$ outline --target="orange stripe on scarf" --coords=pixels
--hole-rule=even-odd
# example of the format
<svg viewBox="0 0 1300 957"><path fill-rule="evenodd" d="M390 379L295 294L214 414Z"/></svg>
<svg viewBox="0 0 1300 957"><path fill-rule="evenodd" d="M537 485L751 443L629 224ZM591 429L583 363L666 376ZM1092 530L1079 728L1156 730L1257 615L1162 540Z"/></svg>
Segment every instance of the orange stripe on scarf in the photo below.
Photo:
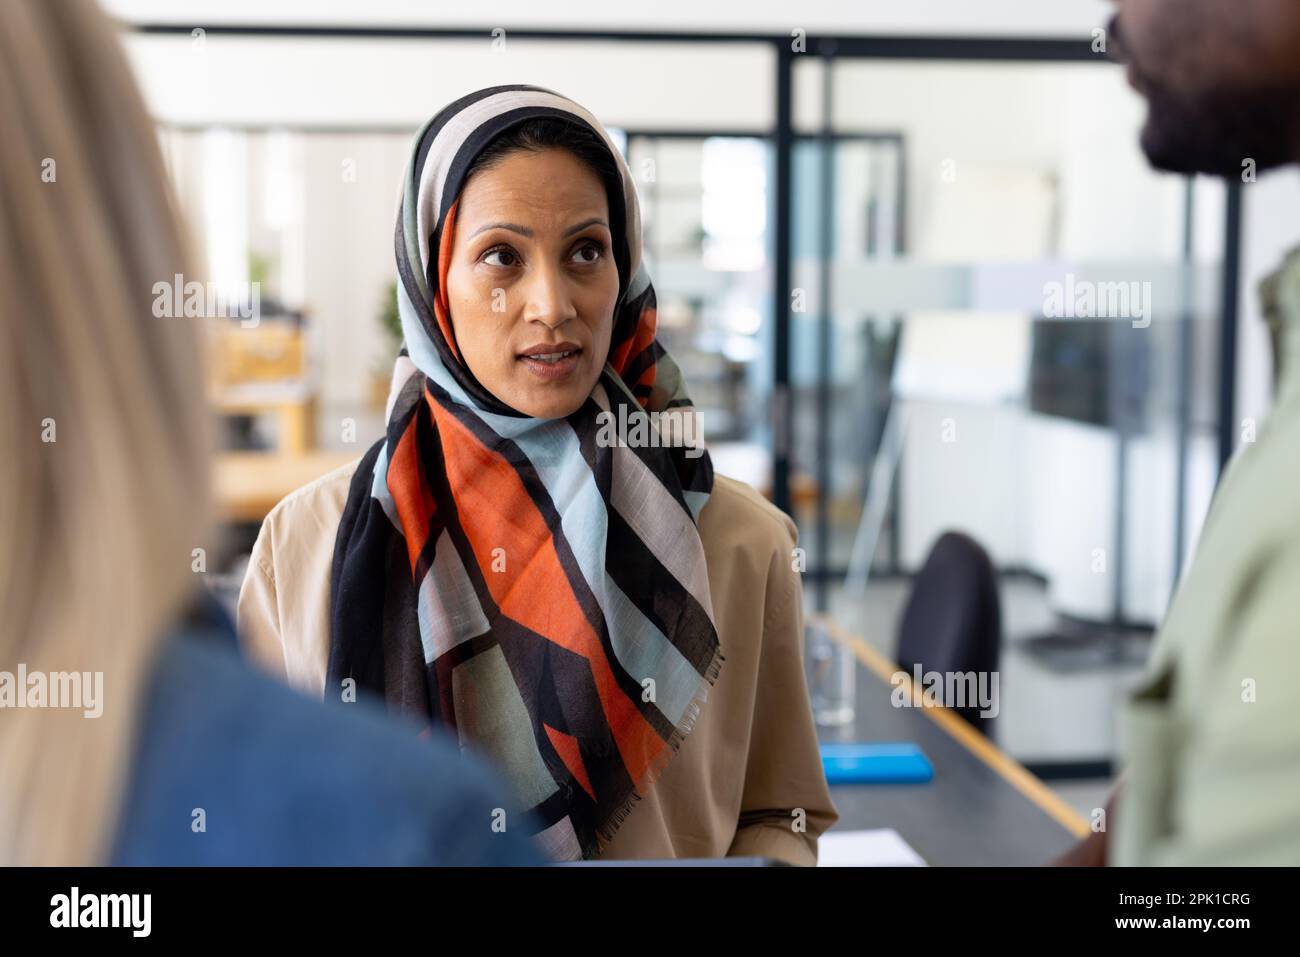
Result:
<svg viewBox="0 0 1300 957"><path fill-rule="evenodd" d="M436 504L424 475L417 438L418 415L411 420L393 452L386 476L386 484L393 498L402 526L412 573L428 538L430 518L436 513Z"/></svg>
<svg viewBox="0 0 1300 957"><path fill-rule="evenodd" d="M649 307L642 310L635 333L611 354L610 363L621 378L624 376L629 362L651 345L655 338L657 326L657 308ZM630 390L641 384L653 387L656 376L656 364L652 363L642 374L636 383L625 383Z"/></svg>
<svg viewBox="0 0 1300 957"><path fill-rule="evenodd" d="M457 362L461 360L456 343L453 329L450 318L450 312L447 296L447 274L450 262L455 217L459 201L459 196L449 208L442 230L438 254L437 272L438 276L438 287L434 304L435 316L443 336Z"/></svg>
<svg viewBox="0 0 1300 957"><path fill-rule="evenodd" d="M588 661L607 722L631 780L639 783L666 745L618 685L602 645L578 603L561 563L548 527L532 501L517 470L500 455L488 449L453 415L446 411L426 391L426 399L437 421L449 482L454 489L465 532L494 601L506 616ZM493 571L494 549L506 549L505 571Z"/></svg>

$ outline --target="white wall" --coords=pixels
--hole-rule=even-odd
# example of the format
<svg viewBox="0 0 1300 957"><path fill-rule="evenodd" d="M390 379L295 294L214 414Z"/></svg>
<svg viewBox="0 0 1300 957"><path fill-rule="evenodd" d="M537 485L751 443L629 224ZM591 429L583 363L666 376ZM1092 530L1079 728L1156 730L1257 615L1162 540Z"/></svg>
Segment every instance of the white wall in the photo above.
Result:
<svg viewBox="0 0 1300 957"><path fill-rule="evenodd" d="M752 129L772 126L773 54L768 44L623 44L604 41L569 43L507 38L502 48L487 38L471 40L373 40L256 38L207 35L199 38L135 34L126 36L127 50L151 110L158 119L179 124L274 124L332 126L419 126L450 101L487 85L522 82L553 88L586 105L602 122L616 126Z"/></svg>

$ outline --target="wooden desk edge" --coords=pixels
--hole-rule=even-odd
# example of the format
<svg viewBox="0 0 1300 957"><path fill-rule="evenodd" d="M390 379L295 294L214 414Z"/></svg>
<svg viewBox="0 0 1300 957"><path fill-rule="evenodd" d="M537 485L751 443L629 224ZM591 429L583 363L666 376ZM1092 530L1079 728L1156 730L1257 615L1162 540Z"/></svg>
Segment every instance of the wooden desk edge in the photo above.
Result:
<svg viewBox="0 0 1300 957"><path fill-rule="evenodd" d="M278 451L224 451L216 453L212 460L213 492L217 505L219 519L224 522L251 523L260 524L274 507L286 496L344 466L361 461L356 452L316 450L298 456ZM288 482L249 483L247 473L259 470L277 473L276 478L284 478L287 471L293 473Z"/></svg>
<svg viewBox="0 0 1300 957"><path fill-rule="evenodd" d="M1091 832L1086 820L1040 780L952 711L940 705L922 703L922 710L942 728L1075 837L1083 838ZM860 662L884 681L891 684L897 680L906 681L904 687L911 692L911 677L859 636L851 634L832 619L823 615L812 615L809 620L824 628L833 641L851 649Z"/></svg>

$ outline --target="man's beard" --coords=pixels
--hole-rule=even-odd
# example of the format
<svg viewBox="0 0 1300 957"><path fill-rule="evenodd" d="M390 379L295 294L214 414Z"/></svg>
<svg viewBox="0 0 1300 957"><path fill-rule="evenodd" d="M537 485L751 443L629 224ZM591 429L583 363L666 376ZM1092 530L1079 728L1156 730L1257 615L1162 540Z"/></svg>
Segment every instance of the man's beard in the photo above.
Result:
<svg viewBox="0 0 1300 957"><path fill-rule="evenodd" d="M1141 137L1142 147L1151 164L1160 169L1181 174L1202 173L1227 177L1241 176L1245 170L1261 171L1300 160L1300 136L1300 89L1293 87L1263 88L1251 91L1206 91L1194 94L1177 94L1140 75L1137 81L1149 103L1148 118Z"/></svg>

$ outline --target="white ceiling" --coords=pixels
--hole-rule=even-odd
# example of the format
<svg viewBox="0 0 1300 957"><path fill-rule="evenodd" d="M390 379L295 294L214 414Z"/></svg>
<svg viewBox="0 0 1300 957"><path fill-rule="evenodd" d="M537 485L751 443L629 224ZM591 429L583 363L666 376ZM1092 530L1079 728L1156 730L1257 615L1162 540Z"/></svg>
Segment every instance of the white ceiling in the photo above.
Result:
<svg viewBox="0 0 1300 957"><path fill-rule="evenodd" d="M282 24L395 25L569 29L578 30L621 29L672 32L712 31L786 34L797 28L810 33L1041 36L1080 37L1106 22L1112 5L1104 0L806 0L793 4L786 0L658 0L654 3L612 3L607 0L497 0L489 9L468 4L406 0L100 0L106 9L125 22L165 22L199 26L223 23Z"/></svg>

